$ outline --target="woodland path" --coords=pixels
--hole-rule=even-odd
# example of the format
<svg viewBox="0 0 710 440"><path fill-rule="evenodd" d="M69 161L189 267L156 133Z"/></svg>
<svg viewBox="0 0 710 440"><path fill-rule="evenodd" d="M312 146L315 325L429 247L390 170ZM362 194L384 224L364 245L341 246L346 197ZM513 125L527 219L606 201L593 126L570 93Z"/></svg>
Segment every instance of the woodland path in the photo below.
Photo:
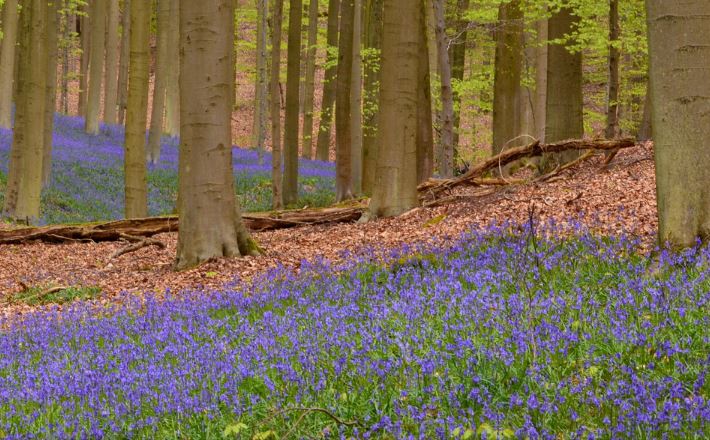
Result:
<svg viewBox="0 0 710 440"><path fill-rule="evenodd" d="M322 257L334 262L342 261L344 253L358 252L364 249L387 250L409 243L438 241L457 238L462 232L484 228L494 222L526 222L532 204L540 222L552 220L561 223L575 220L609 235L628 233L641 237L645 246L653 246L657 225L654 169L652 147L648 144L620 152L607 170L600 169L601 159L595 158L564 172L548 182L503 187L493 191L470 187L459 188L454 191L455 201L443 206L417 209L397 218L379 220L362 224L317 225L255 233L255 238L267 252L265 256L216 260L194 269L178 273L172 270L177 238L177 233L167 233L156 236L167 248L149 247L112 259L112 255L126 245L118 242L90 243L5 245L0 247L0 304L10 294L22 290L23 286L99 286L103 292L100 302L121 302L126 296L120 292L128 292L132 294L178 292L184 289L217 289L237 279L248 280L271 268L281 265L298 269L303 260L313 260ZM27 312L31 308L22 305L0 306L0 315L11 316Z"/></svg>

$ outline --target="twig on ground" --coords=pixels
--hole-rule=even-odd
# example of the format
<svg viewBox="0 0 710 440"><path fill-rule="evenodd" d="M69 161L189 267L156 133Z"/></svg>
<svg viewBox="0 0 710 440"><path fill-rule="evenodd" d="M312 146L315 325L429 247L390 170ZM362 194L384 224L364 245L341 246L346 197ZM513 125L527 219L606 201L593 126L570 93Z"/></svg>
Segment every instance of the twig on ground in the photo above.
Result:
<svg viewBox="0 0 710 440"><path fill-rule="evenodd" d="M145 247L151 246L155 246L161 249L166 249L166 245L162 242L158 240L150 238L142 239L138 238L139 241L132 240L138 237L131 237L132 244L129 245L117 251L110 256L109 260L112 260L121 256L141 249Z"/></svg>

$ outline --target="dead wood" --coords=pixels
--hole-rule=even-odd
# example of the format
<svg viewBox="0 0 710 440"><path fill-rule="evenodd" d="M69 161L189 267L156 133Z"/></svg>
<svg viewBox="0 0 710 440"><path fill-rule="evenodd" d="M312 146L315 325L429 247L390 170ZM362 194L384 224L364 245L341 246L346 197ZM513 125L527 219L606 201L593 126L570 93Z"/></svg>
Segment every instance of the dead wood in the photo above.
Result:
<svg viewBox="0 0 710 440"><path fill-rule="evenodd" d="M542 144L538 141L532 143L525 146L508 149L499 154L488 159L471 169L461 176L450 179L431 179L419 185L418 190L423 197L434 197L441 192L462 185L477 185L476 180L488 172L523 158L539 156L545 153L555 153L570 150L588 150L611 151L632 147L636 144L632 138L615 140L570 140L549 144Z"/></svg>
<svg viewBox="0 0 710 440"><path fill-rule="evenodd" d="M138 241L130 240L133 242L125 247L120 249L110 256L110 260L114 259L129 253L134 252L148 246L155 246L161 249L165 249L166 245L162 242L156 239L149 238L145 238ZM134 237L131 236L131 238L136 238Z"/></svg>

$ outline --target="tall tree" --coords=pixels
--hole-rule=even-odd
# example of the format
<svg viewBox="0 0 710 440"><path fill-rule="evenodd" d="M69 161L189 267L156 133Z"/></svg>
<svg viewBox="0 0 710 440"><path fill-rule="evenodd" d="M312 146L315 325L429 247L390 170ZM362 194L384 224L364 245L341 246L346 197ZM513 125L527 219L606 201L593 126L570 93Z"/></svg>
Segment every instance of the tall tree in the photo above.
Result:
<svg viewBox="0 0 710 440"><path fill-rule="evenodd" d="M302 0L291 0L289 8L289 22L287 56L288 56L286 93L286 103L284 127L284 165L283 188L283 199L285 204L292 204L297 202L298 196L298 168L299 146L299 100L301 44L301 20Z"/></svg>
<svg viewBox="0 0 710 440"><path fill-rule="evenodd" d="M119 55L120 46L119 41L119 0L108 0L106 38L106 56L104 102L104 122L108 124L118 124L117 112Z"/></svg>
<svg viewBox="0 0 710 440"><path fill-rule="evenodd" d="M180 167L179 174L180 224L176 263L178 270L191 267L212 258L259 254L259 250L242 223L240 209L235 193L232 165L231 130L231 113L233 102L234 63L233 58L234 17L232 0L180 0L180 25L182 56L180 61L181 121Z"/></svg>
<svg viewBox="0 0 710 440"><path fill-rule="evenodd" d="M370 205L370 216L381 217L398 215L418 205L417 188L417 110L419 79L421 32L420 24L422 9L420 1L404 0L384 0L382 59L381 73L380 118L378 131L379 141L378 157L373 195Z"/></svg>
<svg viewBox="0 0 710 440"><path fill-rule="evenodd" d="M352 156L351 148L352 144L351 131L351 107L350 96L352 77L354 0L341 0L341 12L337 77L336 106L336 201L352 198L353 194L352 185Z"/></svg>
<svg viewBox="0 0 710 440"><path fill-rule="evenodd" d="M263 163L264 143L266 136L267 109L268 91L267 66L268 62L267 43L267 34L268 0L257 0L257 49L255 92L255 96L253 126L252 134L253 144L257 150L258 154L259 164Z"/></svg>
<svg viewBox="0 0 710 440"><path fill-rule="evenodd" d="M692 247L698 237L707 240L710 235L710 151L707 145L710 134L710 125L707 120L710 110L710 8L710 2L703 0L691 0L680 2L670 2L666 0L646 0L649 38L650 74L652 97L652 128L655 145L655 153L660 243L678 247Z"/></svg>
<svg viewBox="0 0 710 440"><path fill-rule="evenodd" d="M44 137L44 127L46 103L47 57L47 0L23 0L20 26L18 68L14 133L10 156L9 170L3 210L4 216L32 223L36 222L40 214L40 202Z"/></svg>
<svg viewBox="0 0 710 440"><path fill-rule="evenodd" d="M350 124L351 132L351 141L352 189L353 195L362 195L363 158L363 138L362 93L362 63L361 56L362 34L362 0L354 0L353 7L353 21L352 64L350 98L351 120Z"/></svg>
<svg viewBox="0 0 710 440"><path fill-rule="evenodd" d="M2 27L3 36L0 48L0 127L7 129L12 128L12 113L13 85L15 69L15 59L16 55L15 51L17 40L18 14L18 0L5 0L2 9Z"/></svg>
<svg viewBox="0 0 710 440"><path fill-rule="evenodd" d="M118 124L123 124L125 117L127 104L128 82L128 70L130 54L130 26L131 20L130 16L131 0L123 0L123 7L121 23L121 44L117 95L118 119Z"/></svg>
<svg viewBox="0 0 710 440"><path fill-rule="evenodd" d="M74 35L74 31L76 27L76 16L72 8L69 0L63 0L62 8L60 12L62 27L61 54L62 66L60 98L60 104L61 112L65 114L69 114L69 82L72 66L72 61L70 58L70 50L73 45Z"/></svg>
<svg viewBox="0 0 710 440"><path fill-rule="evenodd" d="M272 44L270 76L270 99L272 155L272 206L275 210L283 208L282 161L281 134L281 106L280 83L281 49L283 5L283 0L273 0L273 11L271 19L271 40Z"/></svg>
<svg viewBox="0 0 710 440"><path fill-rule="evenodd" d="M434 161L433 118L432 108L430 59L438 63L438 56L431 56L432 53L438 55L436 51L429 51L429 40L435 40L435 32L432 28L430 33L428 19L433 20L433 11L427 15L428 1L420 1L421 12L419 16L419 63L417 67L417 125L416 144L417 148L416 161L417 170L416 177L417 184L423 182L430 178L433 173Z"/></svg>
<svg viewBox="0 0 710 440"><path fill-rule="evenodd" d="M79 71L79 84L78 107L78 114L84 118L86 115L86 111L88 95L88 87L89 77L88 79L90 57L91 41L90 25L91 21L90 12L91 14L90 1L92 0L88 0L80 6L82 14L79 17L80 42L81 52Z"/></svg>
<svg viewBox="0 0 710 440"><path fill-rule="evenodd" d="M58 2L61 0L52 0L47 2L47 17L46 40L47 49L46 70L47 77L46 79L44 135L43 146L42 177L42 186L46 187L50 181L52 157L52 148L54 125L54 119L56 107L56 92L57 78L58 56L59 7Z"/></svg>
<svg viewBox="0 0 710 440"><path fill-rule="evenodd" d="M125 135L125 157L124 161L125 187L125 218L132 218L145 217L147 212L146 141L145 136L147 117L150 54L149 49L151 6L151 2L133 0L130 5L130 53Z"/></svg>
<svg viewBox="0 0 710 440"><path fill-rule="evenodd" d="M535 123L535 137L540 140L545 139L547 92L548 39L548 23L547 19L542 19L537 22L537 46L535 50L535 84L534 107L533 111Z"/></svg>
<svg viewBox="0 0 710 440"><path fill-rule="evenodd" d="M151 112L150 126L147 149L147 162L151 164L157 164L160 158L161 142L161 138L163 133L166 93L168 54L168 42L170 15L170 0L157 0L157 23L158 27L157 32L157 50L155 68L153 96Z"/></svg>
<svg viewBox="0 0 710 440"><path fill-rule="evenodd" d="M514 0L499 5L498 27L496 31L496 41L493 106L493 151L494 155L511 146L511 141L520 134L520 87L523 62L523 28L522 23L523 15L519 0Z"/></svg>
<svg viewBox="0 0 710 440"><path fill-rule="evenodd" d="M90 134L99 134L100 109L102 85L102 79L104 76L104 62L105 40L106 18L106 0L93 0L90 12L91 33L90 56L89 77L85 121L85 131Z"/></svg>
<svg viewBox="0 0 710 440"><path fill-rule="evenodd" d="M620 37L619 8L619 0L609 0L610 9L609 16L609 44L608 67L609 71L608 80L607 107L607 124L605 132L606 137L610 139L615 138L619 133L619 107L620 67L620 49L619 51Z"/></svg>
<svg viewBox="0 0 710 440"><path fill-rule="evenodd" d="M337 55L339 40L339 17L342 0L329 0L328 6L327 39L328 66L325 71L323 86L323 94L321 108L320 122L317 141L316 156L318 160L325 161L329 160L332 122L333 120L333 107L335 102L337 87L337 64L332 61L333 55Z"/></svg>
<svg viewBox="0 0 710 440"><path fill-rule="evenodd" d="M302 154L304 158L311 159L315 158L313 134L313 118L314 96L317 47L319 0L310 0L309 3L306 66L304 89L303 144L303 150Z"/></svg>
<svg viewBox="0 0 710 440"><path fill-rule="evenodd" d="M469 22L465 17L470 5L470 0L457 0L455 12L455 20L454 29L456 33L456 38L450 41L449 50L449 56L451 63L452 85L462 82L464 78L464 71L466 59L466 54ZM460 105L461 99L456 87L453 87L454 113L454 129L453 140L454 156L456 156L460 137Z"/></svg>
<svg viewBox="0 0 710 440"><path fill-rule="evenodd" d="M179 117L180 113L179 105L180 101L179 88L179 60L180 56L179 51L179 0L169 0L170 4L168 46L166 85L167 92L166 97L165 124L165 132L170 136L175 137L179 135L180 125Z"/></svg>
<svg viewBox="0 0 710 440"><path fill-rule="evenodd" d="M441 102L442 106L441 115L440 157L438 157L439 169L439 174L443 177L447 178L453 176L454 160L453 154L454 148L454 101L452 85L452 79L451 64L449 58L449 40L446 34L446 26L444 8L445 7L444 0L432 0L434 12L436 39L437 45L441 91Z"/></svg>
<svg viewBox="0 0 710 440"><path fill-rule="evenodd" d="M363 192L367 195L371 195L374 183L374 174L377 157L377 138L378 104L380 89L380 56L382 33L382 14L383 0L366 0L366 15L364 21L364 41L366 57L364 61L363 128Z"/></svg>
<svg viewBox="0 0 710 440"><path fill-rule="evenodd" d="M550 41L563 43L550 44L548 50L545 142L549 143L569 139L578 139L584 135L583 116L582 63L582 53L578 51L572 51L569 42L570 36L579 25L580 18L569 7L564 7L551 15L548 21L548 36ZM543 169L549 169L558 164L569 162L579 156L579 151L570 151L545 156L542 165Z"/></svg>

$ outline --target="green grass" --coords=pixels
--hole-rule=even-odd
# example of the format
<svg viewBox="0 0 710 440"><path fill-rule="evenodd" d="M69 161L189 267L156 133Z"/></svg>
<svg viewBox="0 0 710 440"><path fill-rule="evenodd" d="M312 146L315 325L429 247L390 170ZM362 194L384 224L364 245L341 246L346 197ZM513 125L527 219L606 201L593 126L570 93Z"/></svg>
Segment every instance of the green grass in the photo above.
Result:
<svg viewBox="0 0 710 440"><path fill-rule="evenodd" d="M7 302L13 304L23 304L31 306L37 306L53 304L63 304L78 300L88 300L96 298L100 295L101 291L100 287L84 287L72 286L61 288L63 286L35 286L29 287L20 292L14 293L8 297Z"/></svg>

